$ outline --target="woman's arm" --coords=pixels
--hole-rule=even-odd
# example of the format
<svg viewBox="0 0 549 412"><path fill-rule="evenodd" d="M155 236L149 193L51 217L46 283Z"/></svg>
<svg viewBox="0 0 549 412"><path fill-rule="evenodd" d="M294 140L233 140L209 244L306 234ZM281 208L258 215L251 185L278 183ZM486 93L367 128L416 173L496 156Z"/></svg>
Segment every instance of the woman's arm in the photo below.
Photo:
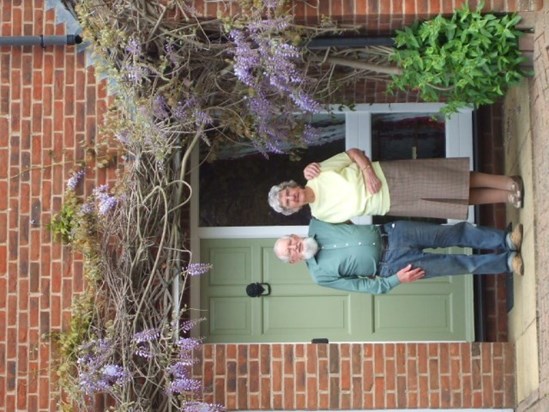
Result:
<svg viewBox="0 0 549 412"><path fill-rule="evenodd" d="M363 151L355 148L351 148L346 152L349 157L353 162L357 164L361 171L365 182L366 187L369 192L373 194L378 192L381 188L381 182L375 173L370 160Z"/></svg>
<svg viewBox="0 0 549 412"><path fill-rule="evenodd" d="M320 174L321 168L320 164L315 162L313 162L306 166L303 171L304 176L306 180L310 180L316 177Z"/></svg>

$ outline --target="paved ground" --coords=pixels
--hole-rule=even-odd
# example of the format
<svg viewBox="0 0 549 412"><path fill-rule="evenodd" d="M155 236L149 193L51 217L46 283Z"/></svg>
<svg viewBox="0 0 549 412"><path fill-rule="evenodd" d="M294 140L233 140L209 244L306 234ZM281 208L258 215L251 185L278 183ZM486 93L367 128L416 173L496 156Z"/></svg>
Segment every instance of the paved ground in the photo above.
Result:
<svg viewBox="0 0 549 412"><path fill-rule="evenodd" d="M549 405L549 0L544 0L543 10L536 12L533 39L533 53L534 77L510 91L506 98L504 110L505 128L506 172L514 174L519 172L524 177L526 189L526 200L524 209L519 212L510 210L507 217L514 222L522 222L526 228L523 250L525 261L525 277L514 282L515 305L509 316L510 331L509 336L516 344L516 384L518 411L549 411Z"/></svg>

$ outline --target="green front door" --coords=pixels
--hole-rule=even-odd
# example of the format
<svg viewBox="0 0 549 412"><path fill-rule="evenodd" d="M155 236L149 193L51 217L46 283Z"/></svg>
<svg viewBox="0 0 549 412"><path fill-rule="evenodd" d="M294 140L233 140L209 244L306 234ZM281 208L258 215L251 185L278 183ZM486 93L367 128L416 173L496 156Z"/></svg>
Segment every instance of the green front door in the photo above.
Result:
<svg viewBox="0 0 549 412"><path fill-rule="evenodd" d="M379 296L357 293L347 293L315 285L312 281L304 264L291 265L280 262L274 255L272 249L275 239L217 239L201 241L201 261L213 263L213 269L201 279L201 308L206 311L207 321L202 324L202 334L209 343L268 342L306 342L316 338L326 338L330 341L380 341L473 340L472 283L470 275L438 278L399 286L388 294ZM249 298L246 293L246 286L252 282L268 283L271 287L271 295L258 298Z"/></svg>

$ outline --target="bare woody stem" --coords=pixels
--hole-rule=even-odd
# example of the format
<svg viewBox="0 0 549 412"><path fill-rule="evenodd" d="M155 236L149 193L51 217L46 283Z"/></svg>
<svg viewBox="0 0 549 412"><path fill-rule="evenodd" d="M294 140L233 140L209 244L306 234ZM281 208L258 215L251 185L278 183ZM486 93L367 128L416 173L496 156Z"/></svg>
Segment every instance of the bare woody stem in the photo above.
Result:
<svg viewBox="0 0 549 412"><path fill-rule="evenodd" d="M338 65L364 70L391 75L399 75L403 73L403 70L400 68L395 66L381 65L363 62L341 58L330 57L326 59L326 62Z"/></svg>

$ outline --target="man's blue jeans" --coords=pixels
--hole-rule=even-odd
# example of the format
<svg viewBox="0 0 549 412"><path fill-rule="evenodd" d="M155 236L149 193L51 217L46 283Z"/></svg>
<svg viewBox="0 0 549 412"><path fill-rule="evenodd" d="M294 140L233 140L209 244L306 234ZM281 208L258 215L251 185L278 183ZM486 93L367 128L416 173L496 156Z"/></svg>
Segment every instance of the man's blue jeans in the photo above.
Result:
<svg viewBox="0 0 549 412"><path fill-rule="evenodd" d="M507 233L498 229L474 226L464 222L453 225L441 225L421 222L405 221L398 221L382 225L388 237L388 245L380 264L379 275L384 276L391 276L411 263L413 268L420 267L426 272L425 277L431 277L471 273L476 274L494 274L509 272L508 262L511 256L512 251L507 244ZM490 254L467 255L459 254L439 254L424 252L424 248L443 248L452 246L467 247L478 249L498 250Z"/></svg>

